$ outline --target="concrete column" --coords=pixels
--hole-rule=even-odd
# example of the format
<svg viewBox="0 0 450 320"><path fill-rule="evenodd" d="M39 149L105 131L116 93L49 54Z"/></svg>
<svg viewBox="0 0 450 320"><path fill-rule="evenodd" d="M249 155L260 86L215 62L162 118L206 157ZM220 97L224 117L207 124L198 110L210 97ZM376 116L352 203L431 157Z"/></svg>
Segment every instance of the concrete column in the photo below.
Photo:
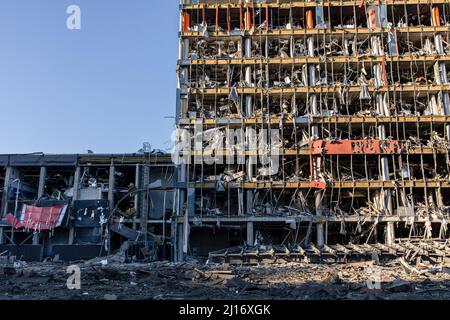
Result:
<svg viewBox="0 0 450 320"><path fill-rule="evenodd" d="M244 197L244 190L242 189L238 189L238 215L241 216L245 215Z"/></svg>
<svg viewBox="0 0 450 320"><path fill-rule="evenodd" d="M77 166L75 170L74 177L73 193L72 202L72 206L74 202L78 200L79 196L79 191L81 187L80 185L81 173L81 167ZM72 221L70 221L71 225L69 231L69 236L68 243L69 245L73 245L75 234L75 229L72 223Z"/></svg>
<svg viewBox="0 0 450 320"><path fill-rule="evenodd" d="M186 84L189 78L189 70L186 66L182 66L179 70L178 79L178 88L186 88ZM189 41L188 39L184 39L182 45L181 59L184 60L188 60L189 54Z"/></svg>
<svg viewBox="0 0 450 320"><path fill-rule="evenodd" d="M187 60L189 56L189 49L190 43L189 39L185 39L184 38L182 47L183 47L182 53L182 57L180 57L184 60Z"/></svg>
<svg viewBox="0 0 450 320"><path fill-rule="evenodd" d="M8 194L10 186L11 181L14 180L15 174L14 169L11 167L7 167L6 170L5 176L4 189L2 197L2 217L6 215L8 210Z"/></svg>
<svg viewBox="0 0 450 320"><path fill-rule="evenodd" d="M108 199L109 207L111 211L114 210L115 204L115 192L114 194L115 186L115 167L114 162L112 159L109 172L108 189ZM111 247L111 243L110 245L111 239L111 232L107 232L107 240L108 254L110 253ZM103 232L103 225L100 230L100 234L104 233Z"/></svg>
<svg viewBox="0 0 450 320"><path fill-rule="evenodd" d="M72 201L75 201L79 199L79 195L81 187L80 182L81 184L81 167L77 166L75 170L74 176L73 193Z"/></svg>
<svg viewBox="0 0 450 320"><path fill-rule="evenodd" d="M180 188L178 189L179 193L178 205L177 210L177 216L182 216L184 215L183 208L185 203L186 195L186 190L184 185L184 188ZM184 184L188 183L187 182L187 176L186 172L187 168L186 165L182 164L178 168L179 177L178 182Z"/></svg>
<svg viewBox="0 0 450 320"><path fill-rule="evenodd" d="M295 47L294 38L292 35L290 38L290 56L291 58L295 58Z"/></svg>
<svg viewBox="0 0 450 320"><path fill-rule="evenodd" d="M442 189L438 188L436 190L435 188L436 204L439 208L445 207L444 206L444 204L441 190Z"/></svg>
<svg viewBox="0 0 450 320"><path fill-rule="evenodd" d="M247 190L246 192L247 196L246 203L246 210L245 214L250 216L253 212L253 205L254 191L252 190ZM247 175L248 181L252 181L254 174L253 165L253 161L251 157L248 157L248 159L246 159Z"/></svg>
<svg viewBox="0 0 450 320"><path fill-rule="evenodd" d="M177 232L177 216L173 215L172 217L171 226L171 261L176 262L178 261L177 246L177 239L178 241Z"/></svg>
<svg viewBox="0 0 450 320"><path fill-rule="evenodd" d="M247 245L251 245L250 246L254 245L255 240L254 239L254 223L252 222L247 222Z"/></svg>
<svg viewBox="0 0 450 320"><path fill-rule="evenodd" d="M39 183L38 188L38 200L42 198L43 197L45 192L45 188L47 172L47 168L43 166L40 169ZM40 235L41 234L36 231L35 230L33 237L33 245L38 245L39 243Z"/></svg>
<svg viewBox="0 0 450 320"><path fill-rule="evenodd" d="M435 42L435 47L437 54L442 55L446 54L445 53L442 39L442 35L440 34L436 34L434 38Z"/></svg>
<svg viewBox="0 0 450 320"><path fill-rule="evenodd" d="M188 254L189 243L190 229L189 219L189 215L190 214L186 213L183 223L183 248L182 253L183 251L183 257Z"/></svg>

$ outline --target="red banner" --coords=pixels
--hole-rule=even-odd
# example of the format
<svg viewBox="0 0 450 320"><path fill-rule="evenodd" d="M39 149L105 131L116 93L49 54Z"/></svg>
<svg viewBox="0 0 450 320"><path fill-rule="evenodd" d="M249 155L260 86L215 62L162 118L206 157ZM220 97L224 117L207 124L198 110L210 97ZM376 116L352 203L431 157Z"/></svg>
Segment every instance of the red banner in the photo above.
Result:
<svg viewBox="0 0 450 320"><path fill-rule="evenodd" d="M67 207L66 205L58 205L50 207L40 207L25 205L23 208L20 219L17 219L14 215L10 213L5 216L6 220L16 229L24 228L34 230L49 230L54 228L60 226L63 218L65 214Z"/></svg>

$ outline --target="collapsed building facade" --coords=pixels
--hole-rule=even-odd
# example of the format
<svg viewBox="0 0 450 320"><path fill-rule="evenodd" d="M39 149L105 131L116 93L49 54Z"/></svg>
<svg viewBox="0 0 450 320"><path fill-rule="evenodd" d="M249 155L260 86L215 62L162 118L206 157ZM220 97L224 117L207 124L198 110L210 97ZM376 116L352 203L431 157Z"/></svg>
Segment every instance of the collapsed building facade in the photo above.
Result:
<svg viewBox="0 0 450 320"><path fill-rule="evenodd" d="M253 1L181 0L180 6L179 52L175 147L172 155L151 151L147 145L137 154L87 155L0 155L0 256L13 255L26 260L77 260L123 252L128 260L155 259L185 260L189 256L207 256L214 261L277 259L346 258L353 255L426 256L437 261L447 261L450 254L447 225L449 221L450 196L449 155L450 123L449 73L450 57L450 5L448 0L360 1Z"/></svg>
<svg viewBox="0 0 450 320"><path fill-rule="evenodd" d="M181 260L188 255L229 248L209 255L215 257L259 255L263 252L268 256L313 253L392 251L422 250L416 244L428 239L432 252L448 239L447 228L450 202L449 157L450 117L449 79L450 49L450 5L448 0L312 1L248 1L180 0L180 14L177 112L179 160L176 164L178 174L177 215L175 258Z"/></svg>

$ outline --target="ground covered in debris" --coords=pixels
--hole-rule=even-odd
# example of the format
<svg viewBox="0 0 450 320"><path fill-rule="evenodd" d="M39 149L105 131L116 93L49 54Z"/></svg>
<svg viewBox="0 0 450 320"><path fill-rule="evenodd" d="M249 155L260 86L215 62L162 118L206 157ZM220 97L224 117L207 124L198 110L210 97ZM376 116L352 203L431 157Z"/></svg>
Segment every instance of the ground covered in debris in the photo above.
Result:
<svg viewBox="0 0 450 320"><path fill-rule="evenodd" d="M427 299L450 299L450 269L443 267L427 267L408 269L397 260L383 266L375 266L370 262L355 263L343 265L321 265L294 263L260 266L242 266L208 265L192 262L174 264L163 262L144 264L127 264L103 261L97 262L80 263L81 277L81 290L71 290L67 289L67 264L53 262L36 264L16 262L14 267L0 269L0 300L58 300L62 299L79 300L178 299L296 299Z"/></svg>

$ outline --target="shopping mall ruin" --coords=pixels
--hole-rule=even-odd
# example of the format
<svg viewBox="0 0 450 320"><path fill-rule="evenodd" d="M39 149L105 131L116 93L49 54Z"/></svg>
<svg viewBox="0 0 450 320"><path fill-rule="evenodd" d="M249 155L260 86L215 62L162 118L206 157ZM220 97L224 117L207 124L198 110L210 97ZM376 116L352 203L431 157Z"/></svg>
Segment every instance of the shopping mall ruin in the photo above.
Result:
<svg viewBox="0 0 450 320"><path fill-rule="evenodd" d="M241 1L180 1L179 55L176 117L177 131L174 155L162 154L144 147L141 153L126 155L8 155L0 157L2 190L1 194L0 255L5 252L18 256L72 260L111 254L125 248L128 259L169 259L180 262L190 256L205 257L218 262L251 262L264 260L347 261L349 257L365 257L406 255L444 261L450 252L447 228L450 204L449 148L450 128L449 68L450 62L450 3L446 0Z"/></svg>

